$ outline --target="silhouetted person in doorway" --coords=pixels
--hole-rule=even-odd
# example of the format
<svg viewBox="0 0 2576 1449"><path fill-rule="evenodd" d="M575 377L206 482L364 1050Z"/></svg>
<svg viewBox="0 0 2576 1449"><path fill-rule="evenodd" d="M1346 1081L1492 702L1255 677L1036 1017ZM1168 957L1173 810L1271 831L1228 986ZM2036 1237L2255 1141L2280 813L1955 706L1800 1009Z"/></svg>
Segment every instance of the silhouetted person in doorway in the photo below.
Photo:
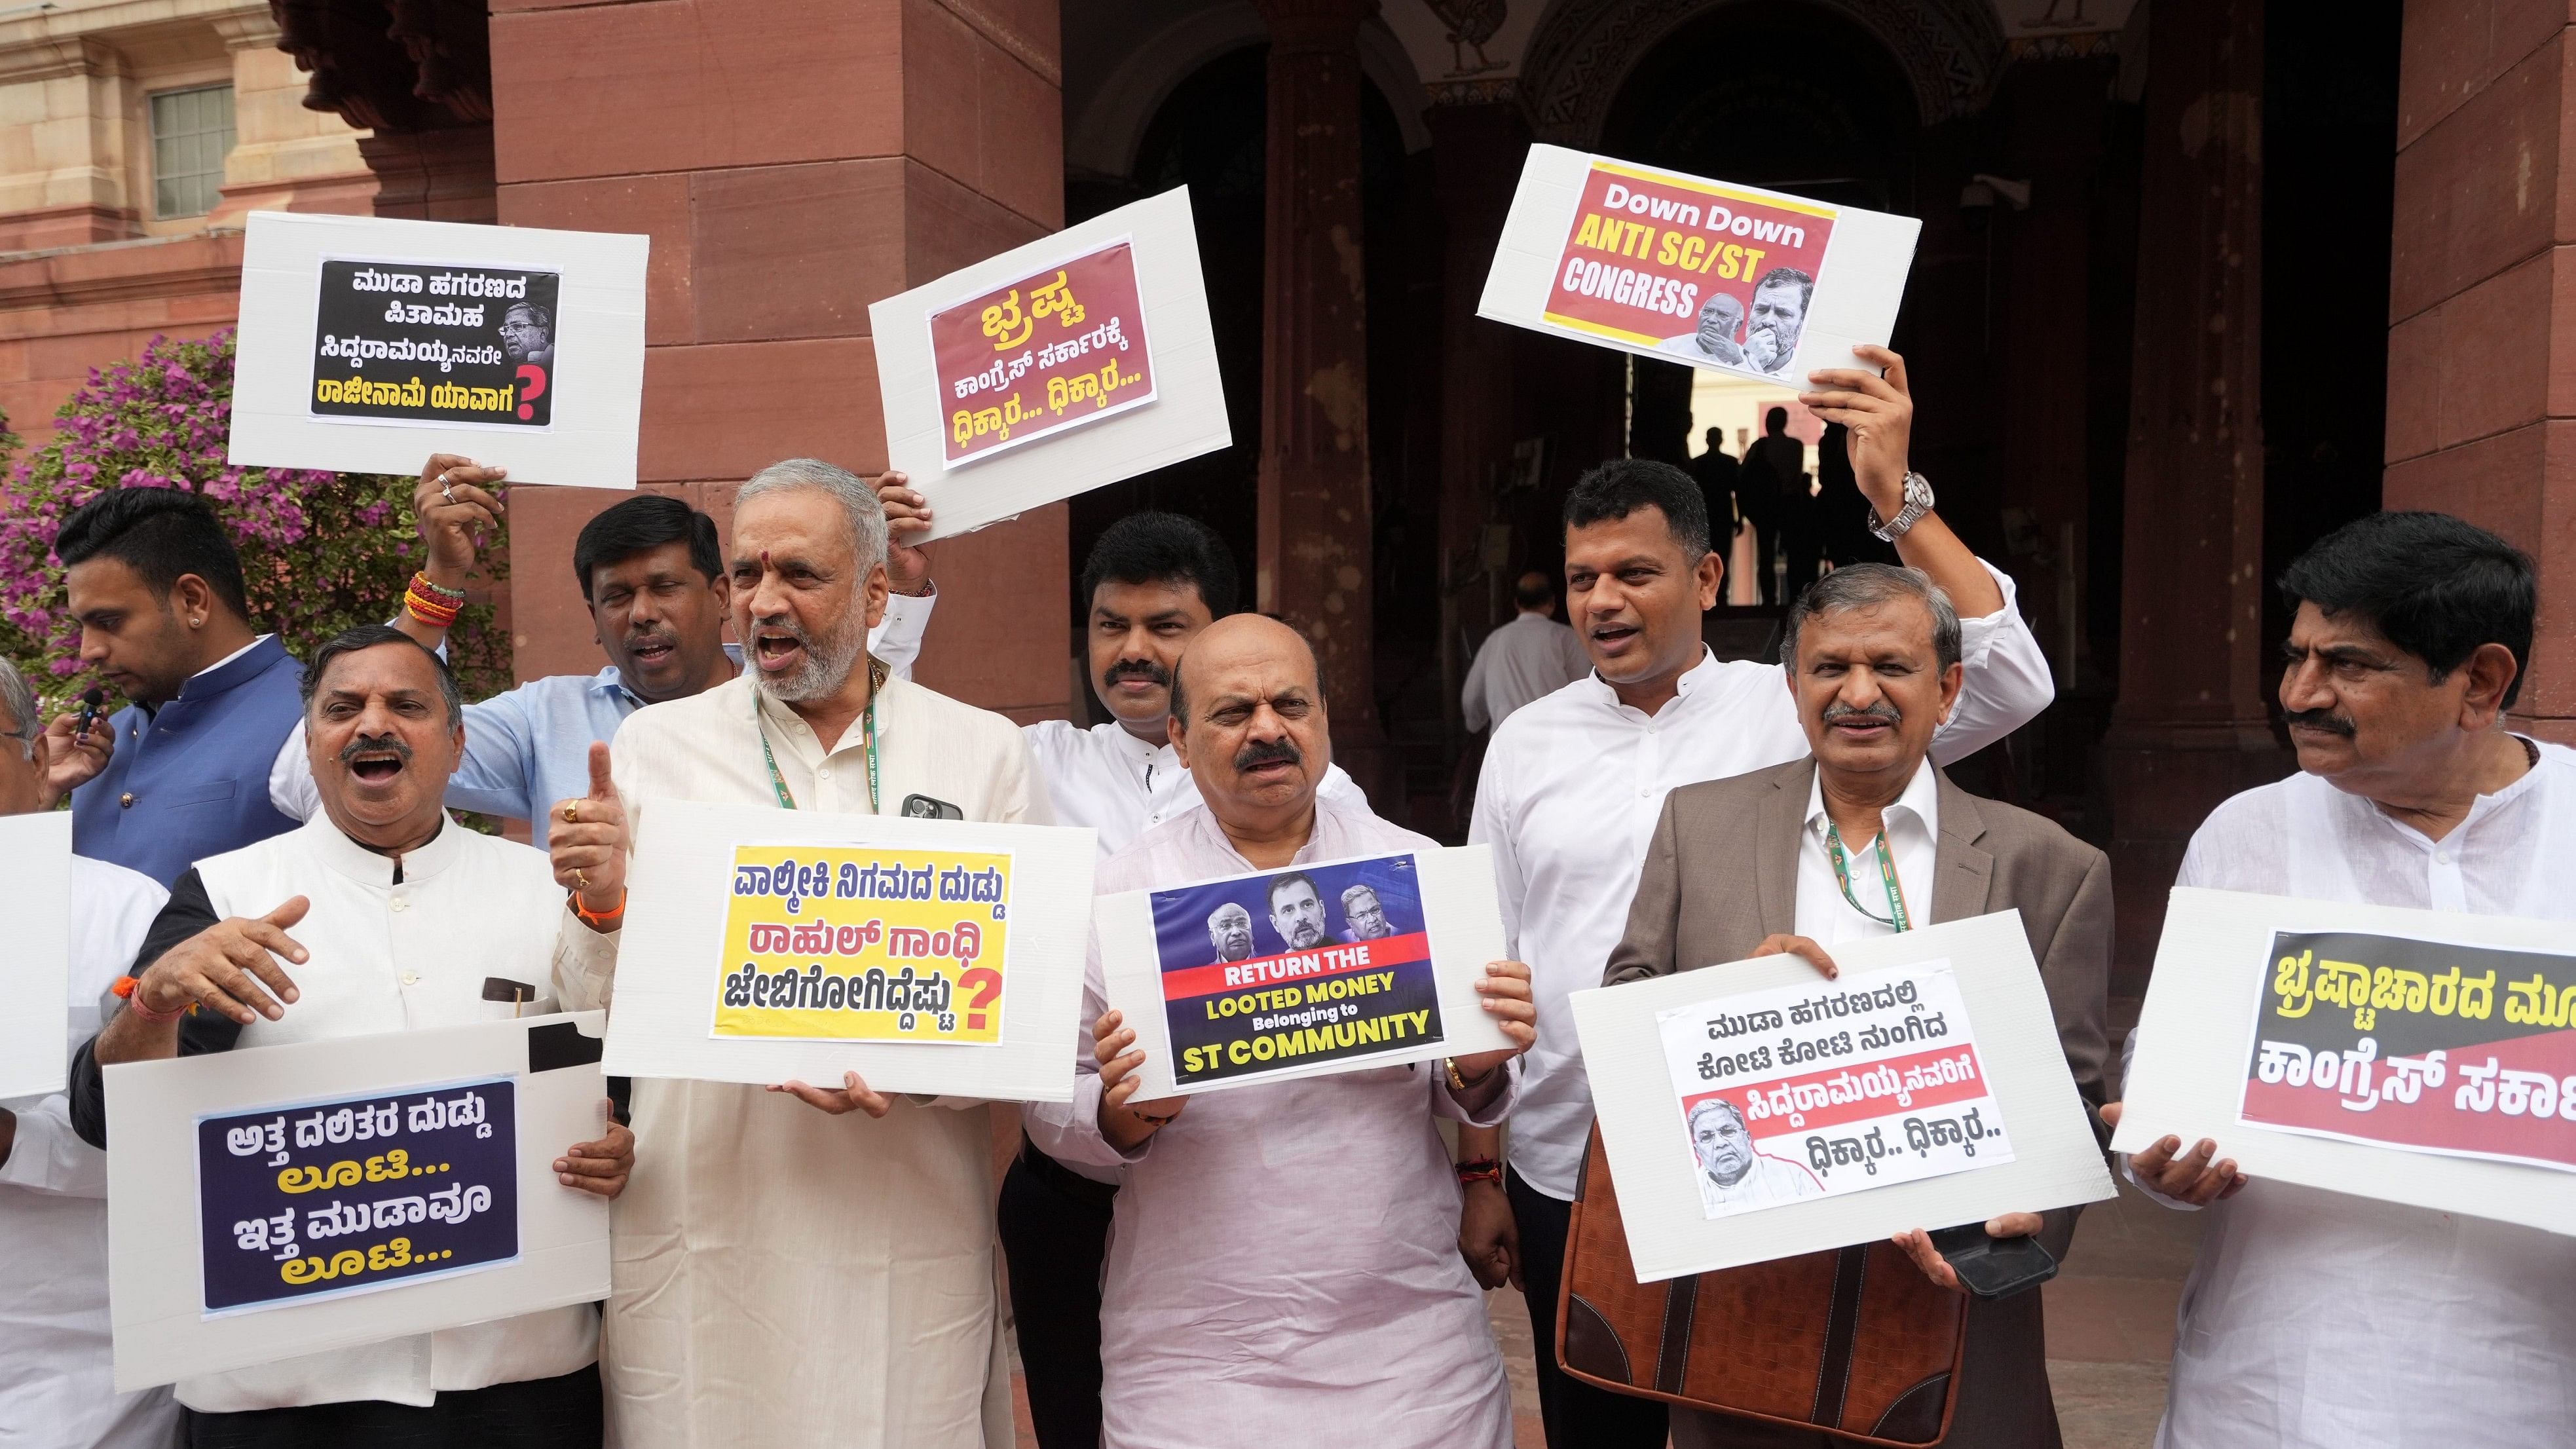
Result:
<svg viewBox="0 0 2576 1449"><path fill-rule="evenodd" d="M1765 414L1765 434L1746 449L1737 497L1757 535L1757 573L1765 605L1781 602L1773 561L1785 551L1789 560L1788 586L1792 596L1814 577L1818 557L1803 445L1787 434L1788 413L1784 407L1773 407ZM1798 571L1802 548L1806 571Z"/></svg>
<svg viewBox="0 0 2576 1449"><path fill-rule="evenodd" d="M1690 461L1688 470L1698 483L1705 502L1713 536L1713 546L1724 556L1731 554L1731 540L1743 527L1736 497L1744 469L1741 462L1724 450L1724 428L1713 426L1705 430L1706 452Z"/></svg>

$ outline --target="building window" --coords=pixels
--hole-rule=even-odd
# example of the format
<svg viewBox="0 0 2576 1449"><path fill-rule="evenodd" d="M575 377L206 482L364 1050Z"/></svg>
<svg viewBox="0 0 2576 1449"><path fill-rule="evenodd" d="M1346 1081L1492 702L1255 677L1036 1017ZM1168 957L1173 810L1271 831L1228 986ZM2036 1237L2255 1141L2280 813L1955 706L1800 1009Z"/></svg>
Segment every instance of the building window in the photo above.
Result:
<svg viewBox="0 0 2576 1449"><path fill-rule="evenodd" d="M164 219L203 215L214 208L223 179L225 159L234 142L234 97L229 84L154 94L149 99L154 168L155 216Z"/></svg>

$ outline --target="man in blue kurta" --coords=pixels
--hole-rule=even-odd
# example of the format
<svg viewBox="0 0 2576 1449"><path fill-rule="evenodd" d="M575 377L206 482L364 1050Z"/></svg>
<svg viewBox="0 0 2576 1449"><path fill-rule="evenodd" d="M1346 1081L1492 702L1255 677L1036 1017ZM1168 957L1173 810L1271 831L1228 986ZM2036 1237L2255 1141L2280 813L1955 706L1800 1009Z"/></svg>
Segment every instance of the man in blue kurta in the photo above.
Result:
<svg viewBox="0 0 2576 1449"><path fill-rule="evenodd" d="M131 868L166 887L200 858L223 854L293 828L296 822L271 796L278 760L301 714L298 665L273 634L257 633L250 623L241 560L210 509L185 489L133 487L106 492L70 513L58 532L54 552L66 567L69 608L81 627L80 661L120 690L131 703L82 729L77 713L52 723L53 792L72 789L75 853Z"/></svg>

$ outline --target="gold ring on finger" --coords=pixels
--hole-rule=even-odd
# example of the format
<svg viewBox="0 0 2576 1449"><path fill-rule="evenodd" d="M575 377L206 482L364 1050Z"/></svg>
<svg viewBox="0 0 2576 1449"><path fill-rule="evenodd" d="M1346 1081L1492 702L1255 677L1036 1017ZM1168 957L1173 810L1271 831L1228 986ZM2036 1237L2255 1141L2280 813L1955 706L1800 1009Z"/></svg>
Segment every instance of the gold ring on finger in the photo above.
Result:
<svg viewBox="0 0 2576 1449"><path fill-rule="evenodd" d="M577 809L580 802L576 799L567 801L563 808L564 821L568 824L577 824Z"/></svg>
<svg viewBox="0 0 2576 1449"><path fill-rule="evenodd" d="M585 893L588 889L585 872L577 867L575 872L576 882L576 889Z"/></svg>

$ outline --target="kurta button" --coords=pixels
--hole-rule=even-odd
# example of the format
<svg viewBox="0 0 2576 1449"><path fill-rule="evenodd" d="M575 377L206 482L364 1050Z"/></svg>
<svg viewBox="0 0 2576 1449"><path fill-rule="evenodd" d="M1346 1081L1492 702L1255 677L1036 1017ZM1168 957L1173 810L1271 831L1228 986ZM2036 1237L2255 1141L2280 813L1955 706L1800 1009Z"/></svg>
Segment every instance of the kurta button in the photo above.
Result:
<svg viewBox="0 0 2576 1449"><path fill-rule="evenodd" d="M135 802L135 795L131 792L125 792L120 797L120 807L125 808L131 808Z"/></svg>
<svg viewBox="0 0 2576 1449"><path fill-rule="evenodd" d="M401 973L399 979L402 985L406 987L417 985L419 981L418 973L408 970Z"/></svg>
<svg viewBox="0 0 2576 1449"><path fill-rule="evenodd" d="M391 900L390 909L396 912L401 912L407 909L407 898L396 897ZM409 979L407 975L406 979L407 985Z"/></svg>

